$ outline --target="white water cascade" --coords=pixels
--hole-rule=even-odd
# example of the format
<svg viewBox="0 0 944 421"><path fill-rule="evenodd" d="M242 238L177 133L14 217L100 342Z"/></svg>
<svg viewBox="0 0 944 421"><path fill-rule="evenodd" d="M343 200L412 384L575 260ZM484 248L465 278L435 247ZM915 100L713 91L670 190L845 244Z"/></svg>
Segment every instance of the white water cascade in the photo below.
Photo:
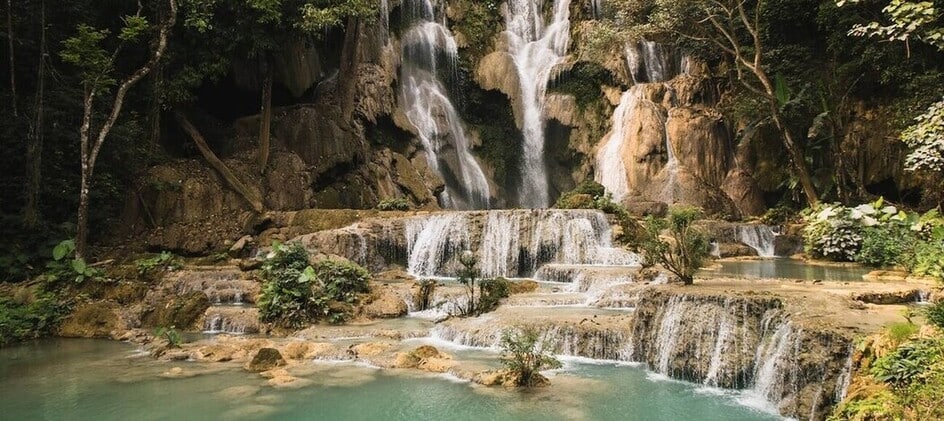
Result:
<svg viewBox="0 0 944 421"><path fill-rule="evenodd" d="M612 127L597 155L597 165L595 171L595 180L605 187L606 191L612 195L615 202L620 203L629 192L629 185L625 163L622 157L622 150L627 133L625 133L626 122L633 119L638 106L644 92L641 85L635 85L623 93L619 104L615 110L611 119Z"/></svg>
<svg viewBox="0 0 944 421"><path fill-rule="evenodd" d="M414 217L406 220L404 231L406 238L408 272L417 276L448 276L455 273L457 256L464 250L471 250L479 258L478 269L487 277L502 276L506 277L531 276L542 264L549 263L633 266L639 263L638 255L613 246L611 226L602 212L587 210L511 210L505 211L450 213Z"/></svg>
<svg viewBox="0 0 944 421"><path fill-rule="evenodd" d="M430 168L446 180L446 188L440 197L441 206L452 208L477 209L489 207L490 192L488 182L479 164L471 153L471 142L465 130L464 125L448 95L448 90L438 78L437 71L453 72L458 55L457 45L453 36L441 20L437 21L437 9L432 0L406 0L403 6L405 22L410 26L402 38L402 56L400 103L410 123L414 126L425 151Z"/></svg>
<svg viewBox="0 0 944 421"><path fill-rule="evenodd" d="M760 257L776 257L774 240L777 235L770 226L757 224L744 224L736 226L736 235L738 241L753 248L757 252Z"/></svg>
<svg viewBox="0 0 944 421"><path fill-rule="evenodd" d="M515 63L520 83L521 124L524 140L521 189L519 201L522 207L542 208L550 205L549 180L544 156L545 130L544 108L546 88L554 68L564 60L570 39L570 0L554 0L550 21L545 25L544 0L508 0L507 5L505 35L508 41L508 51Z"/></svg>

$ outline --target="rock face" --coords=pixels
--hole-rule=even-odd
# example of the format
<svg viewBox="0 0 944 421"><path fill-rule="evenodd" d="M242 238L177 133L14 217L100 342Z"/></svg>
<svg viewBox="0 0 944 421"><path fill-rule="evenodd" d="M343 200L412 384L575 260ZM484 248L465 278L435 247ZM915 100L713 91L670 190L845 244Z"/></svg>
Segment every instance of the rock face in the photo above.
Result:
<svg viewBox="0 0 944 421"><path fill-rule="evenodd" d="M70 316L65 318L60 326L59 335L66 337L103 338L111 337L112 332L126 328L117 314L118 307L115 303L103 302L91 302L78 305Z"/></svg>
<svg viewBox="0 0 944 421"><path fill-rule="evenodd" d="M154 308L142 317L143 326L154 327L168 327L172 326L182 330L189 330L195 328L205 312L210 306L209 300L204 292L194 291L181 296L171 297L165 301L148 302Z"/></svg>

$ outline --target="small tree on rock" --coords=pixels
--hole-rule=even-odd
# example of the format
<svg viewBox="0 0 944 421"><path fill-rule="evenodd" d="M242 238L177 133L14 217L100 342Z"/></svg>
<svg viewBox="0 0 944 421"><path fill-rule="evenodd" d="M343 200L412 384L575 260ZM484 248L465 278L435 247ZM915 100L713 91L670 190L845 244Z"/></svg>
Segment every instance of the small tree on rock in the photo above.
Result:
<svg viewBox="0 0 944 421"><path fill-rule="evenodd" d="M525 326L514 329L510 329L503 332L501 341L502 357L502 363L515 377L515 385L523 387L531 387L546 384L548 380L538 373L542 370L559 368L562 364L552 354L554 346L538 329L532 326Z"/></svg>
<svg viewBox="0 0 944 421"><path fill-rule="evenodd" d="M645 221L645 231L640 247L643 251L649 264L657 263L676 276L686 285L692 285L695 272L701 267L705 259L709 254L709 242L702 231L692 225L703 215L700 209L691 207L675 207L670 210L666 218L647 217ZM667 231L668 240L662 234Z"/></svg>

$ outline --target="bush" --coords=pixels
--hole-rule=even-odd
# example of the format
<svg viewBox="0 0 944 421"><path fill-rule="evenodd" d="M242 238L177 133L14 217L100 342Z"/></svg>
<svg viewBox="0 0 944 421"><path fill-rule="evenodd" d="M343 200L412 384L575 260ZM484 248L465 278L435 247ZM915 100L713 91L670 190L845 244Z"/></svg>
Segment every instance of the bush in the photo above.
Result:
<svg viewBox="0 0 944 421"><path fill-rule="evenodd" d="M287 246L276 244L262 267L263 285L258 304L261 320L283 327L296 328L310 322L325 318L333 323L342 321L349 316L350 308L345 305L330 305L334 303L354 304L358 298L356 294L368 292L369 271L353 263L329 259L318 262L313 266L309 265L307 251L299 244L295 243Z"/></svg>
<svg viewBox="0 0 944 421"><path fill-rule="evenodd" d="M902 344L892 352L876 360L871 369L871 374L878 380L889 384L896 388L906 388L914 383L924 381L922 374L928 369L941 362L944 355L944 344L940 338L924 338Z"/></svg>
<svg viewBox="0 0 944 421"><path fill-rule="evenodd" d="M645 230L640 246L644 253L648 264L659 263L667 270L677 276L684 284L689 285L693 283L694 274L703 264L709 253L709 244L706 235L692 224L702 216L700 209L689 207L675 207L670 209L668 217L664 218L647 217L644 224ZM661 238L662 233L667 230L672 243Z"/></svg>
<svg viewBox="0 0 944 421"><path fill-rule="evenodd" d="M944 226L939 225L934 227L931 234L926 237L926 240L917 241L914 246L913 266L912 270L915 274L933 277L940 281L944 281Z"/></svg>
<svg viewBox="0 0 944 421"><path fill-rule="evenodd" d="M487 279L480 281L479 285L480 291L480 295L478 307L479 313L483 313L492 311L498 307L500 300L509 296L509 282L504 278L496 278L494 279Z"/></svg>
<svg viewBox="0 0 944 421"><path fill-rule="evenodd" d="M14 297L6 297L0 296L0 346L17 341L42 337L54 331L65 312L65 308L53 294L41 291L35 292L22 287Z"/></svg>
<svg viewBox="0 0 944 421"><path fill-rule="evenodd" d="M501 356L503 365L515 376L515 382L517 386L530 387L536 385L544 377L539 374L540 370L559 368L562 364L552 354L554 345L533 326L504 330L501 340Z"/></svg>
<svg viewBox="0 0 944 421"><path fill-rule="evenodd" d="M919 332L919 329L917 325L909 322L901 322L899 323L894 323L889 325L886 330L886 336L894 343L903 343Z"/></svg>
<svg viewBox="0 0 944 421"><path fill-rule="evenodd" d="M913 248L914 236L909 233L897 224L889 224L882 226L866 227L862 230L860 251L855 255L855 261L874 267L884 267L899 264L905 264L910 250Z"/></svg>
<svg viewBox="0 0 944 421"><path fill-rule="evenodd" d="M385 211L406 211L410 209L410 204L405 198L399 197L401 198L390 198L384 199L379 202L376 207L378 210Z"/></svg>
<svg viewBox="0 0 944 421"><path fill-rule="evenodd" d="M329 299L342 302L353 303L359 293L365 293L369 291L368 282L371 276L366 269L352 262L329 259L315 263L314 272L325 294Z"/></svg>
<svg viewBox="0 0 944 421"><path fill-rule="evenodd" d="M944 330L944 301L937 301L939 302L928 305L924 310L924 315L927 321L940 329Z"/></svg>
<svg viewBox="0 0 944 421"><path fill-rule="evenodd" d="M52 251L53 260L48 262L46 266L46 271L43 275L44 280L52 282L56 282L66 280L70 280L76 283L81 283L88 279L97 280L101 280L104 275L104 272L87 264L84 259L75 256L75 244L74 240L70 239L62 241L55 246Z"/></svg>

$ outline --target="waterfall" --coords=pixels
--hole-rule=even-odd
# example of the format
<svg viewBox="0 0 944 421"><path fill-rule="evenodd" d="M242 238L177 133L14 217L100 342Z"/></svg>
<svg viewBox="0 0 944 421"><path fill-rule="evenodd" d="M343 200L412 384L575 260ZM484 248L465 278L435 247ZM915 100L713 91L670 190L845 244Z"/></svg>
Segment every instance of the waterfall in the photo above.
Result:
<svg viewBox="0 0 944 421"><path fill-rule="evenodd" d="M407 0L403 6L405 23L411 25L402 38L402 57L400 103L408 120L415 128L425 151L430 168L446 180L446 188L439 199L444 207L473 209L489 207L490 194L488 182L479 164L471 153L471 142L457 111L449 98L447 88L439 79L438 72L442 71L451 74L455 69L458 53L455 39L444 24L436 21L436 8L430 0ZM439 63L444 56L445 62Z"/></svg>
<svg viewBox="0 0 944 421"><path fill-rule="evenodd" d="M258 310L254 308L235 306L212 306L207 309L204 319L203 328L204 333L219 333L242 334L259 333L261 325Z"/></svg>
<svg viewBox="0 0 944 421"><path fill-rule="evenodd" d="M837 379L837 383L836 392L834 398L834 402L841 402L846 396L852 377L854 348L851 345L848 351L848 356L841 372Z"/></svg>
<svg viewBox="0 0 944 421"><path fill-rule="evenodd" d="M484 277L506 277L531 276L544 263L587 264L631 266L639 263L638 255L613 246L611 226L602 212L589 210L512 210L480 212L438 214L408 218L405 225L408 261L408 271L417 276L451 276L458 268L456 258L464 250L472 251L479 259L478 268Z"/></svg>
<svg viewBox="0 0 944 421"><path fill-rule="evenodd" d="M757 224L744 224L736 226L736 236L738 241L755 249L760 257L776 257L774 241L776 234L771 226Z"/></svg>
<svg viewBox="0 0 944 421"><path fill-rule="evenodd" d="M703 383L708 386L719 387L718 375L723 369L723 359L734 338L735 332L735 325L731 314L726 312L723 316L718 331L714 349L711 358L708 370Z"/></svg>
<svg viewBox="0 0 944 421"><path fill-rule="evenodd" d="M675 350L680 338L680 334L679 329L682 323L682 319L684 315L684 309L682 305L686 297L683 295L676 295L666 304L666 308L663 314L659 329L658 339L655 345L657 352L657 371L662 374L670 375L670 370L669 363Z"/></svg>
<svg viewBox="0 0 944 421"><path fill-rule="evenodd" d="M755 360L754 386L751 391L753 395L762 399L767 402L779 402L784 395L786 385L785 378L789 373L791 360L790 353L794 351L793 346L795 336L790 322L780 323L778 328L766 343L758 348Z"/></svg>
<svg viewBox="0 0 944 421"><path fill-rule="evenodd" d="M667 154L667 161L666 165L662 170L665 174L665 179L662 191L658 199L663 202L670 204L675 203L678 197L678 175L679 163L674 151L669 134L668 127L670 117L667 114L664 123L665 131L665 147Z"/></svg>
<svg viewBox="0 0 944 421"><path fill-rule="evenodd" d="M619 104L614 111L611 119L612 123L612 129L603 142L603 146L597 154L595 180L605 187L607 192L612 194L614 202L620 203L629 192L626 167L622 157L622 149L627 136L625 129L627 122L633 119L644 92L641 85L635 85L623 93Z"/></svg>
<svg viewBox="0 0 944 421"><path fill-rule="evenodd" d="M416 275L429 276L441 274L440 269L450 257L457 255L468 248L468 230L466 214L461 213L449 213L423 217L411 218L406 222L405 231L408 253L408 272Z"/></svg>
<svg viewBox="0 0 944 421"><path fill-rule="evenodd" d="M508 52L512 56L518 72L520 86L521 124L524 140L520 206L537 208L546 207L550 204L549 180L544 155L545 129L544 106L546 88L553 69L564 60L570 39L569 0L554 0L550 22L545 26L544 0L508 0L506 16L506 37L508 41Z"/></svg>
<svg viewBox="0 0 944 421"><path fill-rule="evenodd" d="M666 82L679 74L687 73L689 65L688 57L677 53L673 48L653 41L641 40L634 43L628 43L624 48L629 72L634 84Z"/></svg>

